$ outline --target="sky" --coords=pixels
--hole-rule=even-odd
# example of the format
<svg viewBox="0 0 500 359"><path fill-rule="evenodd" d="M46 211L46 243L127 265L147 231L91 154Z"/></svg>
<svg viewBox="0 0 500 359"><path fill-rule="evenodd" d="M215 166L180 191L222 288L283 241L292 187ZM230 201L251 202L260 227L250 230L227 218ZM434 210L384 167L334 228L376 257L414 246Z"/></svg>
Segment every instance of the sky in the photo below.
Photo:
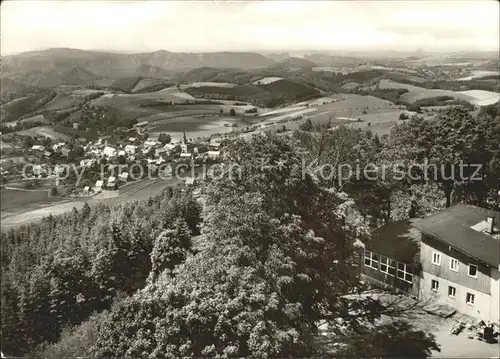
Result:
<svg viewBox="0 0 500 359"><path fill-rule="evenodd" d="M39 0L6 0L0 5L1 55L57 47L138 52L164 50L180 52L225 51L355 50L370 51L384 50L413 51L420 49L428 51L499 51L499 2L492 0L374 1L208 1L157 1L153 0L131 1L65 0L61 1Z"/></svg>

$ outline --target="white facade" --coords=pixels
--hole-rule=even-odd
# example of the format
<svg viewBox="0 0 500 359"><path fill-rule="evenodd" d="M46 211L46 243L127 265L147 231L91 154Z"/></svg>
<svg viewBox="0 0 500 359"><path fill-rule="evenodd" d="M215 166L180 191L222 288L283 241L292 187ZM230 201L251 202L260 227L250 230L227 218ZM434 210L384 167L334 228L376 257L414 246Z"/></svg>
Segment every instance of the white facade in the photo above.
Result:
<svg viewBox="0 0 500 359"><path fill-rule="evenodd" d="M107 146L108 147L105 147L102 153L106 156L109 157L114 157L116 155L117 151L115 148Z"/></svg>
<svg viewBox="0 0 500 359"><path fill-rule="evenodd" d="M420 300L427 302L433 302L451 306L459 312L478 319L499 323L498 312L498 278L496 284L497 291L495 296L493 286L491 295L472 289L462 285L423 271L423 275L420 281ZM468 293L474 295L473 303L467 303ZM454 288L453 292L455 296L449 295L450 287ZM433 281L438 282L438 287L433 286ZM496 311L494 308L496 302Z"/></svg>

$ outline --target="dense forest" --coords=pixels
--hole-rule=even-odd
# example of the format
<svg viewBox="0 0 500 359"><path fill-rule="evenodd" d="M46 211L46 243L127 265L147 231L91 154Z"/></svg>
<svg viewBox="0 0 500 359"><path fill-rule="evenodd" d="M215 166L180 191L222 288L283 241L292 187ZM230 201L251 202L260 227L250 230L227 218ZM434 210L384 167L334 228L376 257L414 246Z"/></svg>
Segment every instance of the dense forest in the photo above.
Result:
<svg viewBox="0 0 500 359"><path fill-rule="evenodd" d="M457 107L440 112L434 120L423 120L416 117L400 122L388 136L380 137L370 132L342 127L332 132L325 126L311 125L288 136L274 134L256 135L250 141L236 140L227 147L226 164L237 164L240 170L227 166L220 175L204 184L203 197L196 199L187 187L168 188L146 201L83 208L2 233L2 349L4 354L20 356L72 357L77 356L166 358L189 357L246 357L250 358L330 356L355 357L428 357L433 349L439 349L432 335L412 328L407 322L379 322L381 315L399 310L374 299L349 296L365 289L356 277L359 247L369 239L370 230L390 220L426 215L458 201L489 207L498 206L500 185L500 116L496 107L487 107L477 117ZM391 168L386 175L371 179L335 173L326 177L327 166L371 164ZM394 165L423 174L433 170L412 166L426 161L443 166L445 172L432 176L398 177ZM475 169L466 169L460 180L450 177L457 170L451 165L461 162L481 165L477 181ZM327 346L318 341L318 323L327 323L333 341ZM304 174L304 161L315 164Z"/></svg>

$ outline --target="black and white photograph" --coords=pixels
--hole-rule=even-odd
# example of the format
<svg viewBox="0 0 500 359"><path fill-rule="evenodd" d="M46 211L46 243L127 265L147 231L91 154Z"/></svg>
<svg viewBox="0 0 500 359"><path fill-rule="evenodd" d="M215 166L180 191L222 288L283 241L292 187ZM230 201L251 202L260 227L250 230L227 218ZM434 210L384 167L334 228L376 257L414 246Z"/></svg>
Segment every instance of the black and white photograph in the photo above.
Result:
<svg viewBox="0 0 500 359"><path fill-rule="evenodd" d="M0 5L0 100L1 358L90 358L173 359L182 358L315 359L500 358L500 2L493 0L323 0L203 0L3 0Z"/></svg>

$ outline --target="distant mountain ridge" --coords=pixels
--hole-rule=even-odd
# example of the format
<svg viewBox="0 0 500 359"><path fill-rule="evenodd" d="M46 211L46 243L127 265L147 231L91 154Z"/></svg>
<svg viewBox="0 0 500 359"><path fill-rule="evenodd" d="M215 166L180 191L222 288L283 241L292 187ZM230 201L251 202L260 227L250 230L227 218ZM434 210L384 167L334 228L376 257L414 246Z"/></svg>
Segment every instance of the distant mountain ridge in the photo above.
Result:
<svg viewBox="0 0 500 359"><path fill-rule="evenodd" d="M33 51L2 57L2 75L17 80L28 73L39 71L46 73L50 71L72 71L77 68L103 78L114 79L131 76L146 76L157 75L164 77L176 72L186 71L201 67L250 69L267 67L273 65L275 61L260 54L249 52L182 53L171 52L163 50L147 53L128 54L63 48L55 48L41 51Z"/></svg>

